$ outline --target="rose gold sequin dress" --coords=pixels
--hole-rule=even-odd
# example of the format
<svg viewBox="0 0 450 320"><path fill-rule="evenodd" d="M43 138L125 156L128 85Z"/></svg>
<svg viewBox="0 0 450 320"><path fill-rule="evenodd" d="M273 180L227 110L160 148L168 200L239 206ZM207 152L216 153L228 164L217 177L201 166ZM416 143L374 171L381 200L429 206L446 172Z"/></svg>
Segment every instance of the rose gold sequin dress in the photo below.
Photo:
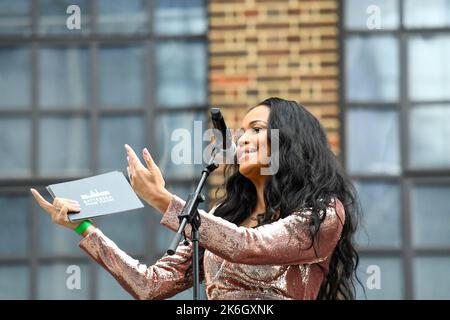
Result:
<svg viewBox="0 0 450 320"><path fill-rule="evenodd" d="M240 227L212 214L201 211L200 245L206 249L200 278L205 281L207 299L315 299L317 295L324 277L321 267L327 272L330 257L340 237L345 217L344 207L339 200L332 200L327 209L327 215L320 228L319 238L314 247L310 247L311 243L308 227L310 211L297 212L275 222L254 228ZM185 246L182 242L173 256L165 255L152 266L147 266L132 258L120 249L98 229L80 241L79 246L116 278L122 287L137 299L166 299L192 286L193 278L191 264L192 244ZM176 232L179 224L178 216L185 202L174 195L160 223ZM186 235L190 236L191 232L189 225L186 229Z"/></svg>

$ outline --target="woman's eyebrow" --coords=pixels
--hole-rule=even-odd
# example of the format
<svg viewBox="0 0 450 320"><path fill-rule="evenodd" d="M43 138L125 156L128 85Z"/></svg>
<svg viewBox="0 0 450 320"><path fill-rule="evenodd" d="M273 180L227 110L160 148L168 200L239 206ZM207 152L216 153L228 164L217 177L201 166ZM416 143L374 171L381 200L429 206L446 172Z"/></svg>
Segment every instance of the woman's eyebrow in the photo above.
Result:
<svg viewBox="0 0 450 320"><path fill-rule="evenodd" d="M267 121L263 120L252 120L249 124L250 127L251 125L258 122L262 122L266 124L267 126ZM239 129L244 131L245 129L241 127L241 128Z"/></svg>

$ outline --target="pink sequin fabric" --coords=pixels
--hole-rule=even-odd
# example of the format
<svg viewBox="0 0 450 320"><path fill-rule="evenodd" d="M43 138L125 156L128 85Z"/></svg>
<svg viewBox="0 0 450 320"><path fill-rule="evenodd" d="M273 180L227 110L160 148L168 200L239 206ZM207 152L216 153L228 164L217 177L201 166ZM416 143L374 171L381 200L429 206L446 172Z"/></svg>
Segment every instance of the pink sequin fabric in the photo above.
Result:
<svg viewBox="0 0 450 320"><path fill-rule="evenodd" d="M213 215L213 209L208 213L201 210L200 244L205 250L201 278L205 281L206 291L208 299L244 300L299 299L315 299L328 268L330 257L340 237L345 217L343 204L337 199L328 204L326 217L320 228L319 236L312 248L308 227L311 213L307 211L297 212L275 222L254 228L241 227ZM191 266L192 245L180 244L173 256L165 255L152 266L147 266L132 258L120 249L98 229L80 241L79 246L116 278L122 287L137 299L166 299L192 286L193 275ZM184 205L184 201L174 195L160 223L176 232L179 224L178 216ZM186 230L186 235L190 236L190 226Z"/></svg>

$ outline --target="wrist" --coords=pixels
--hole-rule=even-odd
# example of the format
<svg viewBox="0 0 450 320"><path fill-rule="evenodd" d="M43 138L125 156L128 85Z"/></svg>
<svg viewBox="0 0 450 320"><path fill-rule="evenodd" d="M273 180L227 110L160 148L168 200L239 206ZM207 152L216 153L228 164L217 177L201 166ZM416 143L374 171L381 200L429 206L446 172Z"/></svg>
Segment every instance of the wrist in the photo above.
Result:
<svg viewBox="0 0 450 320"><path fill-rule="evenodd" d="M96 228L92 223L91 225L89 225L87 229L80 235L85 238L86 237L97 229Z"/></svg>
<svg viewBox="0 0 450 320"><path fill-rule="evenodd" d="M156 194L156 196L151 203L149 202L153 207L163 213L166 211L169 205L172 198L172 194L166 189L165 188Z"/></svg>

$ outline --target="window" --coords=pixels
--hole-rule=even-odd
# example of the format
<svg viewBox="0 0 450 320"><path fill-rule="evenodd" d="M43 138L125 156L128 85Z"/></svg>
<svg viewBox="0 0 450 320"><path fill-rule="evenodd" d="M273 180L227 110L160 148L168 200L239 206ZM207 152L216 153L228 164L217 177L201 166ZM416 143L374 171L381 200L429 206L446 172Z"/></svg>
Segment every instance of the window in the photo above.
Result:
<svg viewBox="0 0 450 320"><path fill-rule="evenodd" d="M366 289L368 299L450 299L449 282L444 279L449 264L450 240L450 212L446 204L450 189L450 148L447 141L450 134L450 70L447 62L450 51L450 0L427 1L415 0L345 0L342 9L342 79L341 98L343 146L342 156L347 170L355 182L363 208L363 225L357 236L361 257L360 275L364 285L370 275L367 271L369 266L378 266L381 271L381 289ZM369 29L366 23L373 10L368 10L370 5L380 9L381 29ZM365 298L360 291L357 297Z"/></svg>
<svg viewBox="0 0 450 320"><path fill-rule="evenodd" d="M126 172L126 157L123 145L127 142L139 152L147 145L162 170L169 190L185 198L202 171L189 166L175 166L170 159L172 131L181 127L193 133L193 120L199 120L206 129L205 117L207 110L207 18L205 1L141 0L26 0L10 1L0 0L0 90L2 97L0 104L0 204L3 208L0 217L0 299L131 299L106 271L96 265L77 245L80 238L74 233L52 224L48 216L36 205L29 192L29 186L35 186L50 200L45 188L48 184L80 178L115 170ZM147 206L138 212L98 219L97 223L106 234L130 255L149 265L164 254L173 234L159 225L159 216ZM67 268L72 265L79 266L82 278L80 291L66 289ZM68 5L78 5L81 12L81 29L67 29ZM177 298L190 297L191 290L180 294Z"/></svg>

